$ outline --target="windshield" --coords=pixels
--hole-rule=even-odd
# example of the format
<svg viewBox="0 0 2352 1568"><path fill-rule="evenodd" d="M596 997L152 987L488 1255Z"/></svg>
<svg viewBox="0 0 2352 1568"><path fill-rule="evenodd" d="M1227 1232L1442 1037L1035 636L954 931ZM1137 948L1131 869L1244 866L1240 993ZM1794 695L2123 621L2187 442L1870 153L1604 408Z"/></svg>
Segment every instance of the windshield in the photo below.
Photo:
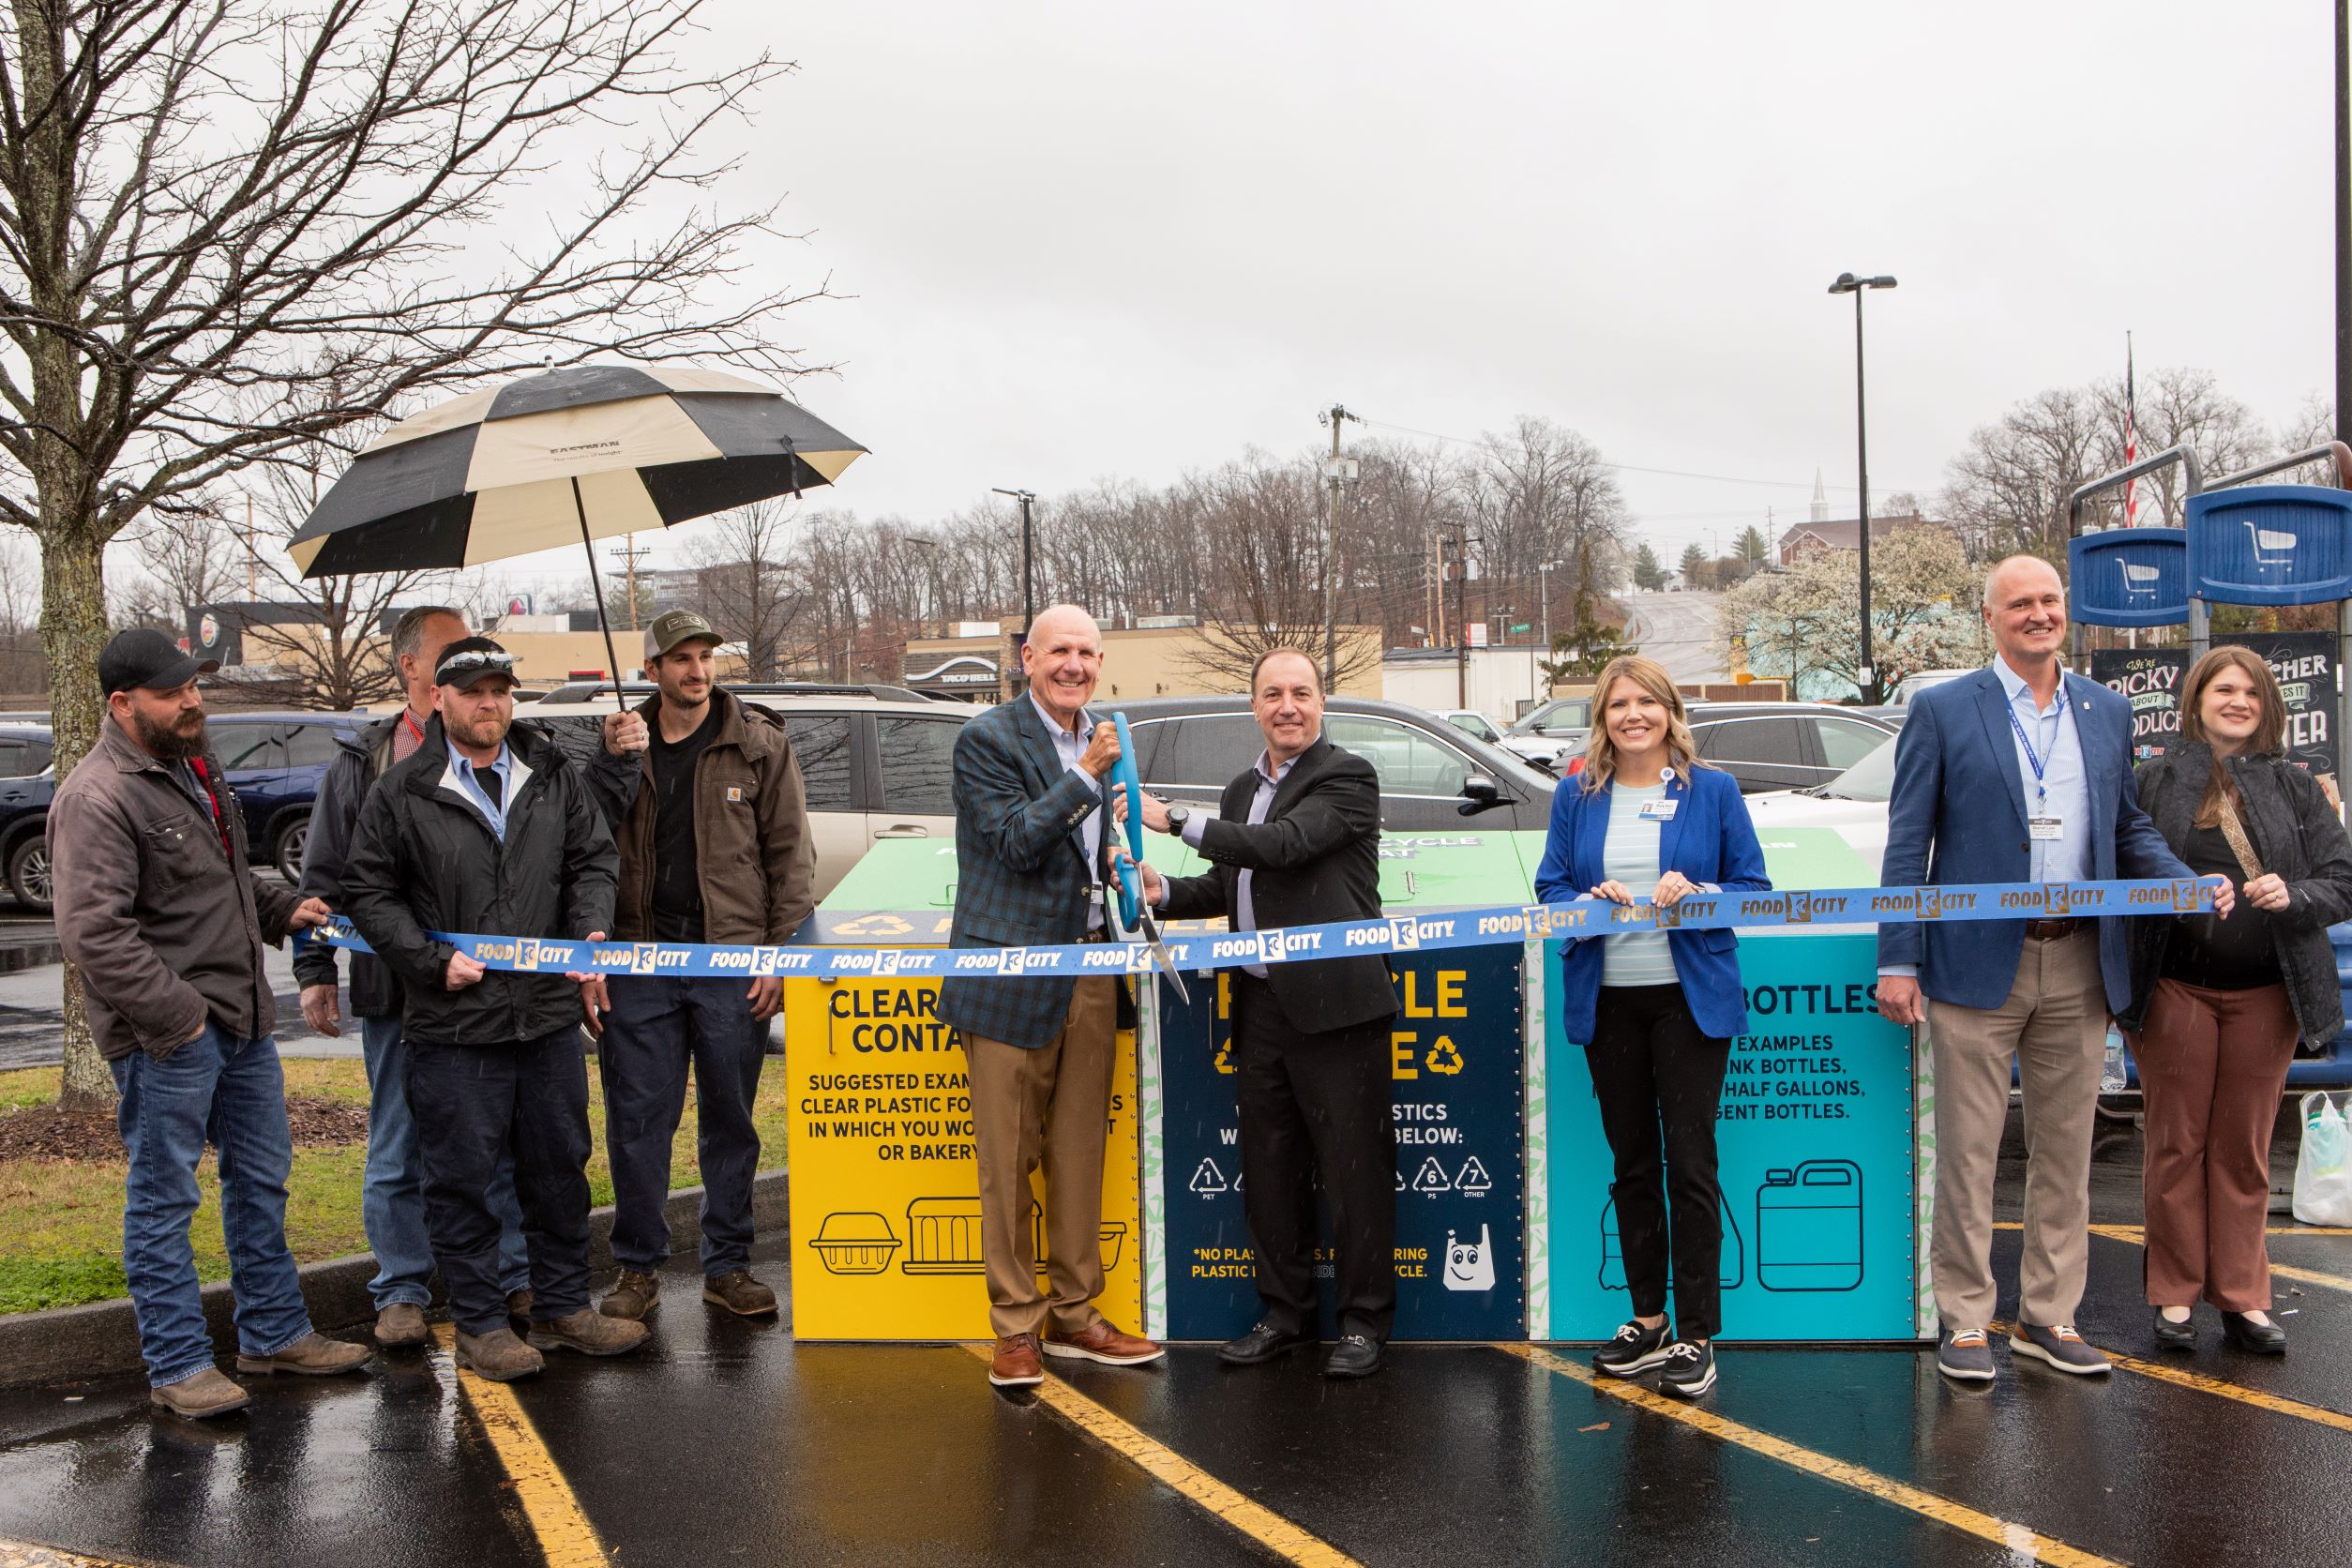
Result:
<svg viewBox="0 0 2352 1568"><path fill-rule="evenodd" d="M1579 697L1553 699L1540 705L1510 727L1507 732L1513 735L1539 734L1546 729L1573 729L1586 727L1590 722L1591 699Z"/></svg>
<svg viewBox="0 0 2352 1568"><path fill-rule="evenodd" d="M1817 793L1825 798L1882 802L1890 801L1894 776L1896 745L1891 741L1878 746L1862 760L1819 788Z"/></svg>

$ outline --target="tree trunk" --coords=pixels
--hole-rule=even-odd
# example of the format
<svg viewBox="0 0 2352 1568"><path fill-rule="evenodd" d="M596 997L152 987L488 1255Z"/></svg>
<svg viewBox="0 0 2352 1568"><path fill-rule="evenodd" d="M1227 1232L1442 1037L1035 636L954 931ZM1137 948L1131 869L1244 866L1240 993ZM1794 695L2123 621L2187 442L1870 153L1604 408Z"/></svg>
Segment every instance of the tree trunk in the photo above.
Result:
<svg viewBox="0 0 2352 1568"><path fill-rule="evenodd" d="M78 760L95 745L102 716L96 672L97 656L109 636L104 602L102 545L87 523L53 528L42 540L43 595L40 627L51 668L56 779L63 782ZM71 1108L106 1109L114 1105L115 1086L89 1029L78 970L68 962L63 983L64 1060L59 1104ZM71 889L58 888L53 895L60 900L73 897Z"/></svg>

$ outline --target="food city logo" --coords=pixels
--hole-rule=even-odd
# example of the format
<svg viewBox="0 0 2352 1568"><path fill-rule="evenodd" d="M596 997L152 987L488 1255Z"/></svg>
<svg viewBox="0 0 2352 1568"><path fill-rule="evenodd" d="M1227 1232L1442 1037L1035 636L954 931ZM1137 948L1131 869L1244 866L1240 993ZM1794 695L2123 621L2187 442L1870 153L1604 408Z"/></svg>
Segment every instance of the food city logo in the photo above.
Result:
<svg viewBox="0 0 2352 1568"><path fill-rule="evenodd" d="M2194 880L2179 879L2161 886L2135 888L2129 893L2126 903L2133 908L2152 908L2177 913L2197 913L2208 908L2209 892L2206 885Z"/></svg>
<svg viewBox="0 0 2352 1568"><path fill-rule="evenodd" d="M957 951L954 956L956 971L959 972L992 972L1008 975L1050 972L1058 966L1059 955L1053 948L1009 947Z"/></svg>
<svg viewBox="0 0 2352 1568"><path fill-rule="evenodd" d="M575 962L573 943L550 942L533 938L482 940L473 944L475 958L486 964L502 964L518 972L535 972L544 969L569 970Z"/></svg>
<svg viewBox="0 0 2352 1568"><path fill-rule="evenodd" d="M1277 963L1320 952L1323 933L1274 927L1249 931L1213 939L1210 943L1211 962L1219 966Z"/></svg>
<svg viewBox="0 0 2352 1568"><path fill-rule="evenodd" d="M1711 920L1716 913L1719 901L1715 896L1688 895L1672 905L1639 904L1612 906L1610 912L1611 924L1644 925L1662 930L1671 930Z"/></svg>
<svg viewBox="0 0 2352 1568"><path fill-rule="evenodd" d="M1941 920L1949 914L1974 912L1979 897L1975 892L1952 890L1931 887L1882 891L1870 896L1868 913L1873 917L1905 916L1921 921Z"/></svg>
<svg viewBox="0 0 2352 1568"><path fill-rule="evenodd" d="M1999 895L1998 907L2003 911L2032 913L2038 912L2053 919L2068 918L2073 914L2077 902L2096 903L2096 895L2069 883L2044 883L2038 886L2007 890Z"/></svg>
<svg viewBox="0 0 2352 1568"><path fill-rule="evenodd" d="M1153 955L1151 946L1143 943L1091 944L1079 956L1079 968L1082 972L1104 972L1127 974L1150 974L1153 969Z"/></svg>
<svg viewBox="0 0 2352 1568"><path fill-rule="evenodd" d="M933 972L937 956L931 951L881 948L860 951L841 952L831 956L831 967L835 972L885 978Z"/></svg>
<svg viewBox="0 0 2352 1568"><path fill-rule="evenodd" d="M1383 922L1365 922L1346 930L1343 945L1349 948L1383 948L1397 952L1420 951L1425 942L1452 944L1455 936L1456 921L1451 918L1420 920L1410 916L1395 916Z"/></svg>
<svg viewBox="0 0 2352 1568"><path fill-rule="evenodd" d="M1845 913L1850 899L1845 895L1826 895L1801 891L1744 897L1741 900L1740 912L1743 918L1774 920L1787 926L1804 926L1819 921L1832 921Z"/></svg>
<svg viewBox="0 0 2352 1568"><path fill-rule="evenodd" d="M646 975L658 973L665 970L683 971L689 966L691 955L685 947L648 942L638 942L611 946L596 946L591 949L591 965L601 972ZM477 952L487 950L491 943L477 943Z"/></svg>

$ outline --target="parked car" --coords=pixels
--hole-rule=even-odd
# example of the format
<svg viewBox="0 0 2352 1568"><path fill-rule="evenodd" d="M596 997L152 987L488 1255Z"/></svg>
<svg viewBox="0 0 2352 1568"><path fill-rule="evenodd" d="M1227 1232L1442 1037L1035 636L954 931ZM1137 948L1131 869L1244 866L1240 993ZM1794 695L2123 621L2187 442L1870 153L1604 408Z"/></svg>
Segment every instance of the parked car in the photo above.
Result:
<svg viewBox="0 0 2352 1568"><path fill-rule="evenodd" d="M1907 707L1919 694L1931 686L1976 673L1976 670L1933 670L1914 672L1902 680L1888 700L1889 706Z"/></svg>
<svg viewBox="0 0 2352 1568"><path fill-rule="evenodd" d="M1372 761L1380 776L1384 828L1418 832L1460 828L1469 816L1496 830L1541 831L1546 828L1555 779L1500 747L1479 740L1425 710L1381 701L1333 698L1325 707L1325 732L1334 743ZM1094 703L1096 710L1123 712L1129 720L1143 782L1164 798L1214 810L1226 784L1254 764L1265 745L1245 698L1189 697Z"/></svg>
<svg viewBox="0 0 2352 1568"><path fill-rule="evenodd" d="M1484 714L1476 710L1455 709L1439 711L1438 716L1448 723L1479 740L1491 744L1500 744L1503 731Z"/></svg>
<svg viewBox="0 0 2352 1568"><path fill-rule="evenodd" d="M843 686L822 696L774 694L761 686L730 686L726 689L782 718L802 773L817 854L816 897L823 898L875 841L932 837L952 845L954 834L951 779L952 748L961 725L983 710L962 703L935 701L911 694L906 701L870 696L875 687ZM562 690L520 712L520 721L540 725L576 760L587 764L601 748L601 721L616 710L610 684L602 684L600 701L560 701ZM655 689L624 685L623 693L637 702Z"/></svg>
<svg viewBox="0 0 2352 1568"><path fill-rule="evenodd" d="M53 737L46 723L0 723L0 778L17 778L36 776L48 771L52 765Z"/></svg>
<svg viewBox="0 0 2352 1568"><path fill-rule="evenodd" d="M275 867L290 882L298 882L312 804L342 738L367 727L375 717L364 713L276 713L214 712L207 716L212 744L245 817L251 863Z"/></svg>
<svg viewBox="0 0 2352 1568"><path fill-rule="evenodd" d="M46 914L53 903L51 871L45 837L45 819L56 786L53 768L36 775L0 779L0 872L5 874L8 890L26 909Z"/></svg>
<svg viewBox="0 0 2352 1568"><path fill-rule="evenodd" d="M1526 761L1558 775L1565 775L1570 759L1583 750L1590 735L1592 703L1591 696L1555 698L1544 701L1508 728L1496 744Z"/></svg>
<svg viewBox="0 0 2352 1568"><path fill-rule="evenodd" d="M1899 726L1861 711L1806 702L1692 703L1687 712L1700 758L1733 774L1744 793L1822 786L1888 744Z"/></svg>

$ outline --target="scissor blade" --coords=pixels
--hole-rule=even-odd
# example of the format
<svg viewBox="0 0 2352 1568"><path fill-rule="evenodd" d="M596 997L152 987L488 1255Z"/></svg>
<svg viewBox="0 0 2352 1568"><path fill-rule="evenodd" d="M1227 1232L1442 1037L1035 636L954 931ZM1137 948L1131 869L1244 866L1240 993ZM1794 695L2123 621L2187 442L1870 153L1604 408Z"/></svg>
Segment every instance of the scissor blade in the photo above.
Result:
<svg viewBox="0 0 2352 1568"><path fill-rule="evenodd" d="M1162 972L1174 986L1183 1001L1189 1004L1189 992L1154 920L1148 911L1138 909L1138 921L1145 939L1151 947L1155 963Z"/></svg>

